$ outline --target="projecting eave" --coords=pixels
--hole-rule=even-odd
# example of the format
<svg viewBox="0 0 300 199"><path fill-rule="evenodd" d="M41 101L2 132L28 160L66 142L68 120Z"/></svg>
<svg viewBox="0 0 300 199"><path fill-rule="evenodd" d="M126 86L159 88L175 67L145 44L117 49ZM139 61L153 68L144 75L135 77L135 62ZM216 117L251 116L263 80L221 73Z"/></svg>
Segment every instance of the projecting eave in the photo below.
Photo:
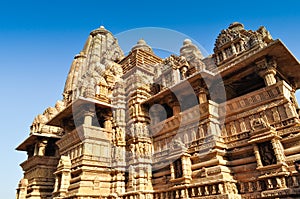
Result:
<svg viewBox="0 0 300 199"><path fill-rule="evenodd" d="M296 57L292 54L286 46L278 39L270 43L264 48L256 48L242 54L219 66L212 71L215 73L220 73L221 76L224 77L233 73L252 64L265 56L274 57L277 63L277 69L280 74L285 77L287 81L293 81L297 89L300 88L300 64Z"/></svg>
<svg viewBox="0 0 300 199"><path fill-rule="evenodd" d="M61 137L61 136L53 134L43 133L31 133L29 137L20 144L16 149L16 150L21 151L26 151L28 147L28 146L32 146L33 145L37 142L39 138L51 138L60 139Z"/></svg>
<svg viewBox="0 0 300 199"><path fill-rule="evenodd" d="M106 108L114 108L116 107L112 105L95 99L82 97L79 97L75 100L63 110L46 123L48 125L63 127L62 122L65 118L68 118L78 113L83 105L94 105L95 107Z"/></svg>

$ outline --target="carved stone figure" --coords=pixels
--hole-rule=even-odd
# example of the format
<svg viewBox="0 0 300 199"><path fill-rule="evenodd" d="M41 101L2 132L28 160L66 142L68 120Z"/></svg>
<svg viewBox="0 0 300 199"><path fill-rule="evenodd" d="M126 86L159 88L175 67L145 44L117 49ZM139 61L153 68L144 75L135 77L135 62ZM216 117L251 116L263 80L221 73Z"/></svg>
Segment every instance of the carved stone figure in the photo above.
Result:
<svg viewBox="0 0 300 199"><path fill-rule="evenodd" d="M233 121L231 122L230 123L230 127L231 135L235 135L237 132L234 121Z"/></svg>
<svg viewBox="0 0 300 199"><path fill-rule="evenodd" d="M235 22L221 31L215 42L213 54L204 57L198 47L190 39L184 40L179 55L171 55L166 58L159 57L151 47L142 39L124 56L116 38L105 27L100 27L90 33L83 49L73 60L66 80L62 101L57 101L54 108L47 108L42 115L38 115L33 121L28 138L16 148L27 153L28 157L21 165L25 173L17 190L17 199L27 199L46 198L60 199L84 197L89 198L156 199L175 198L221 198L241 199L256 198L293 198L299 188L299 176L297 163L300 127L295 91L300 88L300 65L292 54L279 39L273 40L268 31L262 26L257 30L247 30L241 23ZM150 110L157 104L161 104L162 110L152 114ZM195 97L198 103L192 105L190 101ZM166 113L164 118L162 112Z"/></svg>
<svg viewBox="0 0 300 199"><path fill-rule="evenodd" d="M134 144L130 144L130 150L133 157L135 154L135 145Z"/></svg>
<svg viewBox="0 0 300 199"><path fill-rule="evenodd" d="M262 162L264 166L274 164L276 163L276 157L275 157L272 145L270 142L262 144L259 146L259 150L261 157Z"/></svg>
<svg viewBox="0 0 300 199"><path fill-rule="evenodd" d="M279 113L280 112L278 112L276 107L275 107L271 109L272 111L273 119L276 123L277 122L281 120Z"/></svg>

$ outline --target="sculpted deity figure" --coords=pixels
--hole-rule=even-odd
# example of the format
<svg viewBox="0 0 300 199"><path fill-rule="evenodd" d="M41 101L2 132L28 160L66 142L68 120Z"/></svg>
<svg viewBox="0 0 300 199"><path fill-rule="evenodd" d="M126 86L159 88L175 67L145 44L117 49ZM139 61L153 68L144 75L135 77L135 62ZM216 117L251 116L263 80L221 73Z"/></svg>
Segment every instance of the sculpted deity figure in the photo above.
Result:
<svg viewBox="0 0 300 199"><path fill-rule="evenodd" d="M272 111L273 119L276 123L277 122L281 120L280 117L279 112L278 112L276 107L274 107L273 109L272 107Z"/></svg>
<svg viewBox="0 0 300 199"><path fill-rule="evenodd" d="M135 145L134 144L130 144L130 148L129 146L132 156L134 156L135 152Z"/></svg>
<svg viewBox="0 0 300 199"><path fill-rule="evenodd" d="M145 150L144 143L139 142L137 149L138 148L139 148L140 154L140 155L144 155L145 154Z"/></svg>
<svg viewBox="0 0 300 199"><path fill-rule="evenodd" d="M55 109L56 108L58 112L62 111L65 107L63 102L59 100L58 100L55 105Z"/></svg>
<svg viewBox="0 0 300 199"><path fill-rule="evenodd" d="M121 128L117 127L116 130L116 139L120 141L124 140L123 139L123 132Z"/></svg>
<svg viewBox="0 0 300 199"><path fill-rule="evenodd" d="M233 121L231 122L230 123L230 127L231 135L235 135L237 133L234 121Z"/></svg>
<svg viewBox="0 0 300 199"><path fill-rule="evenodd" d="M246 131L247 129L245 122L243 118L242 117L239 121L240 123L240 127L242 132Z"/></svg>

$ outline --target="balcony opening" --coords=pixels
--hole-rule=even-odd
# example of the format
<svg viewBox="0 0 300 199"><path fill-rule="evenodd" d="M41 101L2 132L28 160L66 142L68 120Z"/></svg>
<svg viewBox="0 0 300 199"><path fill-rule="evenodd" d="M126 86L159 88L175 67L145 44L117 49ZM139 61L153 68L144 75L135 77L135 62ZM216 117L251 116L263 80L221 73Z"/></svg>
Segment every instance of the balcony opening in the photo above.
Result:
<svg viewBox="0 0 300 199"><path fill-rule="evenodd" d="M195 93L190 94L184 95L179 97L180 103L180 107L181 111L184 111L193 107L199 104L198 98L196 97Z"/></svg>
<svg viewBox="0 0 300 199"><path fill-rule="evenodd" d="M45 152L45 156L55 156L56 154L57 146L55 145L55 141L53 140L49 140L46 147Z"/></svg>
<svg viewBox="0 0 300 199"><path fill-rule="evenodd" d="M228 78L227 80L224 80L225 88L226 92L226 96L227 100L229 100L246 94L262 88L266 86L265 85L263 78L262 78L256 73L252 73L248 75L243 77L239 77L237 74L235 77Z"/></svg>
<svg viewBox="0 0 300 199"><path fill-rule="evenodd" d="M182 165L181 158L177 159L176 161L174 161L173 165L174 163L174 170L175 178L181 178L183 176Z"/></svg>

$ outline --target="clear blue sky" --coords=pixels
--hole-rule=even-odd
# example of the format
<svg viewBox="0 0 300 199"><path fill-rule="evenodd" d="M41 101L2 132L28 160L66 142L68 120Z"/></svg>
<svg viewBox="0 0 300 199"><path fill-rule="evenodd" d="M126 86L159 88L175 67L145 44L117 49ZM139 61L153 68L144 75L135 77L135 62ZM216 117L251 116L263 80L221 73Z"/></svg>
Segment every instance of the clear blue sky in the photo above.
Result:
<svg viewBox="0 0 300 199"><path fill-rule="evenodd" d="M17 165L26 159L25 153L14 151L15 147L29 135L29 126L36 115L43 112L46 107L55 105L56 100L60 99L65 80L74 55L81 50L90 31L98 27L102 24L114 34L134 28L143 27L161 27L175 30L190 36L203 46L211 54L214 42L221 29L227 28L229 24L235 21L243 22L246 29L256 29L262 25L266 26L274 38L280 38L299 60L300 56L300 14L299 10L300 4L297 0L279 1L182 1L114 1L85 0L79 1L56 0L48 1L12 1L1 2L0 11L0 62L1 70L0 75L1 99L0 131L1 135L0 144L1 198L10 199L15 198L15 189L19 180L22 176L22 169ZM180 49L174 49L177 53Z"/></svg>

